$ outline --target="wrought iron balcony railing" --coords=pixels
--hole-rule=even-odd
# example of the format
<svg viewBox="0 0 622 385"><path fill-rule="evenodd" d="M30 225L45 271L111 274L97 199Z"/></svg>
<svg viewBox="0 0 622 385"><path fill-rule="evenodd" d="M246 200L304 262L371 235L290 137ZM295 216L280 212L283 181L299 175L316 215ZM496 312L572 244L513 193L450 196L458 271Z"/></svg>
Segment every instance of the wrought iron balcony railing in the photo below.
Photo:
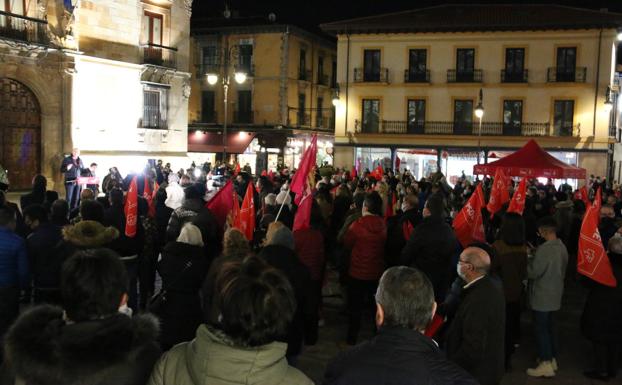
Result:
<svg viewBox="0 0 622 385"><path fill-rule="evenodd" d="M288 115L287 126L292 127L319 130L334 131L334 127L333 110L328 108L307 108L302 110L298 108L288 107Z"/></svg>
<svg viewBox="0 0 622 385"><path fill-rule="evenodd" d="M373 68L369 69L361 68L354 68L354 82L370 82L389 83L389 68Z"/></svg>
<svg viewBox="0 0 622 385"><path fill-rule="evenodd" d="M430 70L423 70L425 71L405 69L404 82L407 83L430 83Z"/></svg>
<svg viewBox="0 0 622 385"><path fill-rule="evenodd" d="M483 80L483 71L480 69L476 69L469 71L459 71L455 69L448 69L447 72L447 83L481 83Z"/></svg>
<svg viewBox="0 0 622 385"><path fill-rule="evenodd" d="M33 18L26 16L0 11L0 39L8 39L33 44L43 45L45 46L50 45L50 40L48 34L48 22L44 20Z"/></svg>
<svg viewBox="0 0 622 385"><path fill-rule="evenodd" d="M142 64L147 64L170 68L176 68L176 60L177 48L169 47L157 44L148 43L141 45L142 55Z"/></svg>
<svg viewBox="0 0 622 385"><path fill-rule="evenodd" d="M298 80L309 81L309 82L312 81L312 72L313 71L309 70L300 69L299 72L298 76Z"/></svg>
<svg viewBox="0 0 622 385"><path fill-rule="evenodd" d="M501 71L501 83L528 83L528 70L518 71L510 71L503 69Z"/></svg>
<svg viewBox="0 0 622 385"><path fill-rule="evenodd" d="M236 110L234 113L234 123L241 124L253 124L254 122L254 115L255 115L254 111L244 110Z"/></svg>
<svg viewBox="0 0 622 385"><path fill-rule="evenodd" d="M586 67L565 68L549 67L547 73L547 82L571 82L582 83L586 82Z"/></svg>

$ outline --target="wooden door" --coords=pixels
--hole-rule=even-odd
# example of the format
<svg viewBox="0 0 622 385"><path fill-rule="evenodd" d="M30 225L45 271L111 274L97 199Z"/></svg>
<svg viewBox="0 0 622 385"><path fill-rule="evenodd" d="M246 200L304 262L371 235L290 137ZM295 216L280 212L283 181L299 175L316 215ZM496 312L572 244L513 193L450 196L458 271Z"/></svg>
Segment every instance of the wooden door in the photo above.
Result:
<svg viewBox="0 0 622 385"><path fill-rule="evenodd" d="M34 175L40 173L41 157L41 117L39 104L34 94L24 85L14 80L6 78L0 78L0 135L0 165L8 171L8 175L12 190L22 190L31 188L31 182Z"/></svg>

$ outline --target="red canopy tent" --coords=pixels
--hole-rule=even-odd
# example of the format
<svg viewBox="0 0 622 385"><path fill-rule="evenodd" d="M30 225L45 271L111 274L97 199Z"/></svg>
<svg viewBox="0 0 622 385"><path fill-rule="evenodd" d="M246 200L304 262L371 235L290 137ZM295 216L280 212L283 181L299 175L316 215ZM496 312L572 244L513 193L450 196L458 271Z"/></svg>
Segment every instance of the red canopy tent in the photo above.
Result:
<svg viewBox="0 0 622 385"><path fill-rule="evenodd" d="M474 174L494 175L497 169L501 167L506 175L511 176L524 176L532 178L539 177L543 177L559 179L563 178L578 179L586 179L586 170L564 163L546 152L532 138L525 146L513 153L504 157L497 161L491 163L475 165L473 170Z"/></svg>

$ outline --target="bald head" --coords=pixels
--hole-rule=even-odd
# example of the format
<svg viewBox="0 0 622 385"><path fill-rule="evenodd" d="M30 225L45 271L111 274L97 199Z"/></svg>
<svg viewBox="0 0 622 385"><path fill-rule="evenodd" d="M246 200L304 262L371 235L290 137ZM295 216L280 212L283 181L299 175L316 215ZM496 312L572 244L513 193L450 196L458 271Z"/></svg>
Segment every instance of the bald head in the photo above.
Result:
<svg viewBox="0 0 622 385"><path fill-rule="evenodd" d="M491 262L489 254L481 248L477 247L467 247L462 253L460 257L461 260L473 266L473 270L481 275L485 274L489 271Z"/></svg>
<svg viewBox="0 0 622 385"><path fill-rule="evenodd" d="M622 237L616 237L618 236L610 238L608 245L608 250L610 253L617 254L622 254Z"/></svg>

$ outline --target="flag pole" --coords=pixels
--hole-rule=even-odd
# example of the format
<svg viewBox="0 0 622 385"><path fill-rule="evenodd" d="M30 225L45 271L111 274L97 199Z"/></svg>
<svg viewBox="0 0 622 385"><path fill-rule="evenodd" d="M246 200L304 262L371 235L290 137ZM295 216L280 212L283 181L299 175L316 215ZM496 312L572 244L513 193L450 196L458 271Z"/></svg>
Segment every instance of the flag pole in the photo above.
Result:
<svg viewBox="0 0 622 385"><path fill-rule="evenodd" d="M286 200L287 199L284 199L280 207L274 222L277 222L279 217L281 213ZM287 195L288 197L290 193L291 183L288 187L287 191Z"/></svg>

